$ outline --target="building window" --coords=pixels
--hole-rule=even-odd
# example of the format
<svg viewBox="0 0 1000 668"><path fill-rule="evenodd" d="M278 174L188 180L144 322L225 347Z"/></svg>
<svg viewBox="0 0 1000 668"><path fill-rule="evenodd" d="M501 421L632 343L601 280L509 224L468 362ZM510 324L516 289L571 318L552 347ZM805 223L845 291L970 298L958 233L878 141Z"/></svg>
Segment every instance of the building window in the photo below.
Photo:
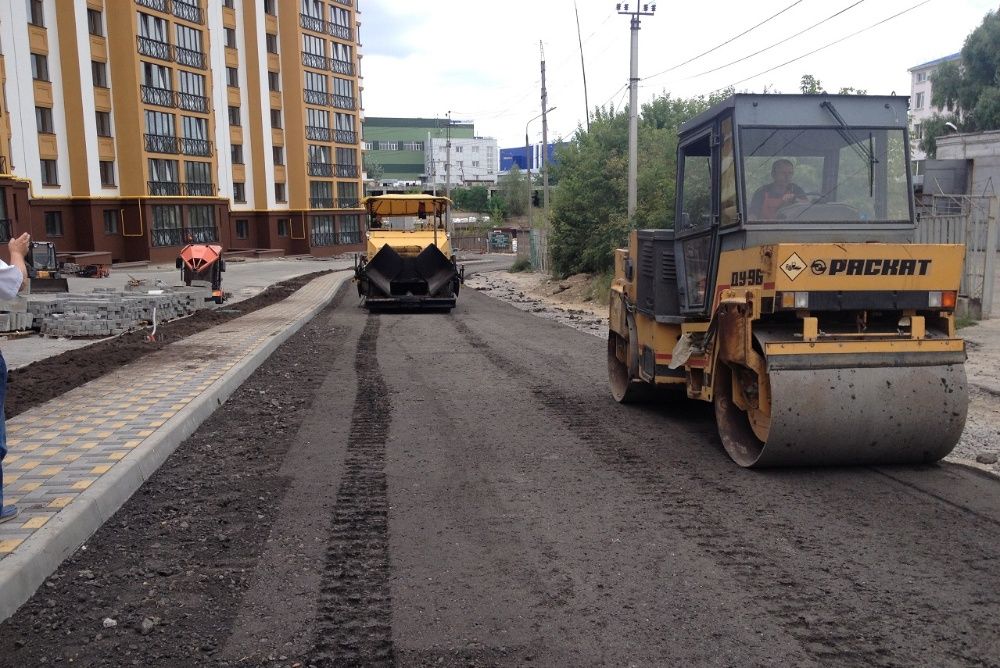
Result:
<svg viewBox="0 0 1000 668"><path fill-rule="evenodd" d="M237 238L242 240L248 239L249 235L249 221L245 219L235 220L235 233Z"/></svg>
<svg viewBox="0 0 1000 668"><path fill-rule="evenodd" d="M99 168L101 181L101 185L105 187L113 187L116 185L114 161L99 161Z"/></svg>
<svg viewBox="0 0 1000 668"><path fill-rule="evenodd" d="M37 133L50 134L54 133L54 129L52 111L50 108L42 107L35 107L36 117Z"/></svg>
<svg viewBox="0 0 1000 668"><path fill-rule="evenodd" d="M922 72L918 72L916 75L916 82L919 83L926 81L927 77L927 72L923 71Z"/></svg>
<svg viewBox="0 0 1000 668"><path fill-rule="evenodd" d="M92 67L93 85L102 88L108 88L107 70L106 63L98 61L92 61Z"/></svg>
<svg viewBox="0 0 1000 668"><path fill-rule="evenodd" d="M289 236L290 224L290 219L278 219L277 224L277 236L281 237L285 237Z"/></svg>
<svg viewBox="0 0 1000 668"><path fill-rule="evenodd" d="M181 207L176 205L158 205L152 207L153 219L151 231L152 245L157 247L170 246L179 246L183 243Z"/></svg>
<svg viewBox="0 0 1000 668"><path fill-rule="evenodd" d="M233 67L226 67L226 72L227 86L232 87L239 87L239 77L237 68Z"/></svg>
<svg viewBox="0 0 1000 668"><path fill-rule="evenodd" d="M236 33L235 29L226 27L224 29L225 47L235 49L236 47Z"/></svg>
<svg viewBox="0 0 1000 668"><path fill-rule="evenodd" d="M919 140L923 139L923 125L919 123L915 123L913 127L913 138Z"/></svg>
<svg viewBox="0 0 1000 668"><path fill-rule="evenodd" d="M360 231L360 216L356 214L340 216L339 225L338 244L357 244L361 242Z"/></svg>
<svg viewBox="0 0 1000 668"><path fill-rule="evenodd" d="M31 53L31 63L33 79L43 81L49 81L49 76L47 64L47 59L46 55Z"/></svg>
<svg viewBox="0 0 1000 668"><path fill-rule="evenodd" d="M279 166L285 164L284 159L284 151L283 146L273 146L273 161L274 165Z"/></svg>
<svg viewBox="0 0 1000 668"><path fill-rule="evenodd" d="M215 208L210 205L193 205L188 207L188 226L187 235L189 243L204 243L217 241L217 233L215 223Z"/></svg>
<svg viewBox="0 0 1000 668"><path fill-rule="evenodd" d="M56 211L44 212L44 220L46 236L49 237L56 237L64 235L61 212Z"/></svg>
<svg viewBox="0 0 1000 668"><path fill-rule="evenodd" d="M111 116L110 112L100 111L96 111L96 123L98 136L107 137L112 137Z"/></svg>
<svg viewBox="0 0 1000 668"><path fill-rule="evenodd" d="M87 13L88 25L89 33L94 36L103 37L104 35L102 15L101 11L88 8Z"/></svg>
<svg viewBox="0 0 1000 668"><path fill-rule="evenodd" d="M915 97L915 101L914 108L917 109L922 109L924 105L924 92L918 92Z"/></svg>
<svg viewBox="0 0 1000 668"><path fill-rule="evenodd" d="M40 159L42 186L58 186L59 184L58 180L57 161L53 159Z"/></svg>
<svg viewBox="0 0 1000 668"><path fill-rule="evenodd" d="M241 203L246 203L245 184L244 182L233 182L233 196L234 202Z"/></svg>
<svg viewBox="0 0 1000 668"><path fill-rule="evenodd" d="M39 27L45 27L43 5L43 0L28 0L29 23Z"/></svg>
<svg viewBox="0 0 1000 668"><path fill-rule="evenodd" d="M272 16L276 15L276 0L264 0L264 9L265 13Z"/></svg>
<svg viewBox="0 0 1000 668"><path fill-rule="evenodd" d="M231 9L235 9L235 0L223 0L223 7Z"/></svg>
<svg viewBox="0 0 1000 668"><path fill-rule="evenodd" d="M282 118L280 109L271 109L271 127L275 129L282 129Z"/></svg>
<svg viewBox="0 0 1000 668"><path fill-rule="evenodd" d="M268 86L270 91L275 92L280 92L280 77L279 72L273 71L268 71Z"/></svg>
<svg viewBox="0 0 1000 668"><path fill-rule="evenodd" d="M274 189L275 197L276 202L282 203L287 202L286 191L285 183L275 183Z"/></svg>
<svg viewBox="0 0 1000 668"><path fill-rule="evenodd" d="M240 107L236 106L229 106L228 109L229 125L239 127L241 124Z"/></svg>
<svg viewBox="0 0 1000 668"><path fill-rule="evenodd" d="M333 216L317 216L312 219L312 231L311 246L332 246L335 242Z"/></svg>
<svg viewBox="0 0 1000 668"><path fill-rule="evenodd" d="M104 232L107 235L115 235L119 233L119 223L120 211L116 209L114 210L107 210L103 210Z"/></svg>
<svg viewBox="0 0 1000 668"><path fill-rule="evenodd" d="M268 53L277 54L278 52L278 38L276 34L267 33L265 37L266 49Z"/></svg>
<svg viewBox="0 0 1000 668"><path fill-rule="evenodd" d="M243 147L241 144L233 144L231 148L231 160L233 164L244 164L244 160Z"/></svg>

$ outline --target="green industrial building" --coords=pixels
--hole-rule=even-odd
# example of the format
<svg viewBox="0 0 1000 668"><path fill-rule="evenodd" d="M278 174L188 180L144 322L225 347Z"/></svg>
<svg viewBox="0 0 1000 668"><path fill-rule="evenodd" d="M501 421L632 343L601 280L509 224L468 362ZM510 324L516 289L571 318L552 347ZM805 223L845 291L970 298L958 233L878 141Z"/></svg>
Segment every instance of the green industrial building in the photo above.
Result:
<svg viewBox="0 0 1000 668"><path fill-rule="evenodd" d="M425 182L425 149L429 138L445 139L448 135L448 119L366 117L362 124L363 143L366 166L377 165L381 167L382 172L378 180L382 182L394 181L421 184ZM450 138L474 138L474 124L452 122L450 128Z"/></svg>

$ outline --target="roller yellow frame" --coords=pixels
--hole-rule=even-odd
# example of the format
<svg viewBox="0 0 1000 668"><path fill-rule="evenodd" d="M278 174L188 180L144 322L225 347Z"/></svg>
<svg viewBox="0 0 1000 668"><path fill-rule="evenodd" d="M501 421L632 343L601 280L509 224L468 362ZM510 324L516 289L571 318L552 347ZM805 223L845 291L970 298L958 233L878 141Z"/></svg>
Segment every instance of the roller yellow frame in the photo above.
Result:
<svg viewBox="0 0 1000 668"><path fill-rule="evenodd" d="M695 399L714 403L721 443L740 466L933 462L948 454L962 433L967 407L964 342L956 335L954 316L965 250L961 245L913 243L915 224L909 174L906 97L735 95L681 127L674 230L634 230L626 248L615 251L615 276L610 293L608 357L610 388L616 401Z"/></svg>

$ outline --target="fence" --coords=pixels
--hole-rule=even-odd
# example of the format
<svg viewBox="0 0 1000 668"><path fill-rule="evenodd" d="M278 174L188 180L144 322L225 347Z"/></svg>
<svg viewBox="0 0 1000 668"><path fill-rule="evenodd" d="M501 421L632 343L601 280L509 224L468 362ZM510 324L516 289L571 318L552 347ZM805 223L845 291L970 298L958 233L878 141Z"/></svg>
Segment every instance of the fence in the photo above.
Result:
<svg viewBox="0 0 1000 668"><path fill-rule="evenodd" d="M988 319L992 311L997 264L997 254L1000 249L1000 237L998 233L998 215L1000 211L1000 198L993 196L937 195L924 200L917 228L916 241L920 243L958 243L966 245L965 265L959 294L980 305L982 319Z"/></svg>

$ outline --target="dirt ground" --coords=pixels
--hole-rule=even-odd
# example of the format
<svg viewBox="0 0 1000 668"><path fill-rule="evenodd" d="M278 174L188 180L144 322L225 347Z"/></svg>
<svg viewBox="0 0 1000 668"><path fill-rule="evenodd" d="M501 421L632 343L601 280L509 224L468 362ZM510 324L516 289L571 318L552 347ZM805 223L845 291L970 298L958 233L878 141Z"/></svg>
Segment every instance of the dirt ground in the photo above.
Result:
<svg viewBox="0 0 1000 668"><path fill-rule="evenodd" d="M1000 365L1000 320L989 320L961 329L959 335L966 339L969 357L966 366L969 383L969 410L962 438L947 459L1000 475ZM607 336L607 306L591 298L593 276L580 274L560 280L535 272L492 271L473 276L467 283L470 287L546 319L552 319L599 337Z"/></svg>
<svg viewBox="0 0 1000 668"><path fill-rule="evenodd" d="M72 350L9 372L8 386L5 406L6 416L11 417L104 375L149 353L161 349L170 343L282 300L314 278L327 272L316 272L275 284L254 297L215 309L204 309L184 318L159 324L155 340L150 342L148 329L137 330L115 338L99 341L83 348Z"/></svg>

